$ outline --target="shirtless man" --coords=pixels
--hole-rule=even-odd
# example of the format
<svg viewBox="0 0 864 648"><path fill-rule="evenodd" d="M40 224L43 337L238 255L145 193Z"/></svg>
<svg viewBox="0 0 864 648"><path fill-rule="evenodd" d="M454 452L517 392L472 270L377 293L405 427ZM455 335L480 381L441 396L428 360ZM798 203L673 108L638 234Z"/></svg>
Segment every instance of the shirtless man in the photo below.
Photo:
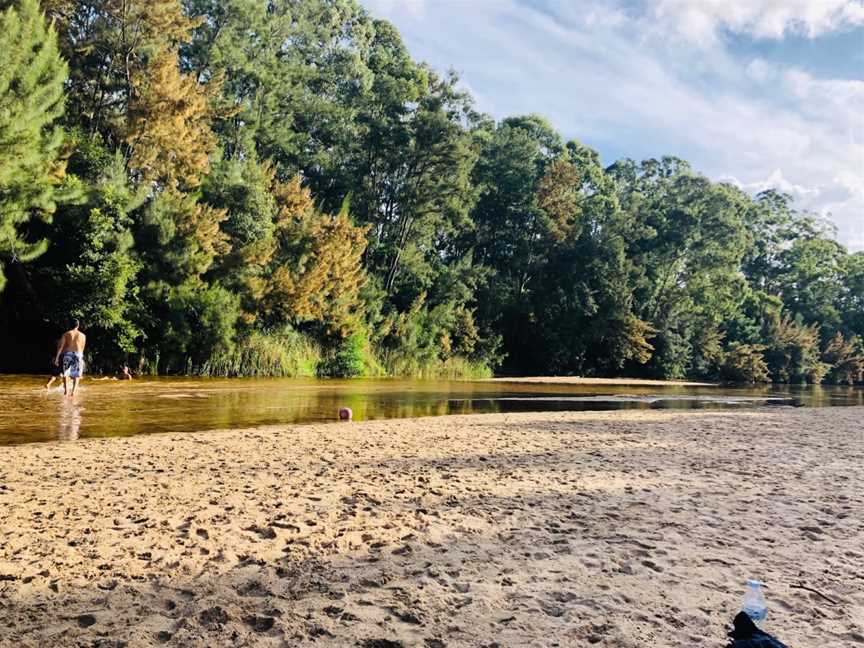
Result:
<svg viewBox="0 0 864 648"><path fill-rule="evenodd" d="M67 394L67 379L72 378L71 396L74 396L79 379L83 375L84 367L83 353L86 345L86 336L79 331L79 323L77 319L73 319L71 329L64 333L58 343L57 351L54 362L55 366L62 367L64 394Z"/></svg>

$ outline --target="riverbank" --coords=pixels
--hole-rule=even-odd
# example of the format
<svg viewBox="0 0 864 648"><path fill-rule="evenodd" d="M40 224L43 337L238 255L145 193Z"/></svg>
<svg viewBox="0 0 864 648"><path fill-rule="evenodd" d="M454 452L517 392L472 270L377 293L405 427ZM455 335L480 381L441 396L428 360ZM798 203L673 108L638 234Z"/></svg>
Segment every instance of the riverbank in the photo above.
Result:
<svg viewBox="0 0 864 648"><path fill-rule="evenodd" d="M532 376L530 377L500 377L488 379L489 382L518 383L548 385L580 385L589 386L593 385L604 386L637 386L704 387L717 387L718 383L668 380L662 380L631 378L603 378L568 376Z"/></svg>
<svg viewBox="0 0 864 648"><path fill-rule="evenodd" d="M199 646L580 646L722 645L726 625L739 607L746 577L761 577L767 584L770 630L792 646L851 646L864 644L862 513L864 509L864 407L681 412L657 411L503 414L252 429L5 447L0 484L0 645Z"/></svg>

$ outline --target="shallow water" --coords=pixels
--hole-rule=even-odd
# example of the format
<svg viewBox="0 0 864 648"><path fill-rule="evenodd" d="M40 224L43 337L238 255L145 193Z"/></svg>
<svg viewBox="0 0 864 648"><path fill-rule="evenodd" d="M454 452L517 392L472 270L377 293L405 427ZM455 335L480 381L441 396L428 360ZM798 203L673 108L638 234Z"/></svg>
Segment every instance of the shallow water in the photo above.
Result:
<svg viewBox="0 0 864 648"><path fill-rule="evenodd" d="M490 382L382 380L234 379L148 378L130 382L100 381L86 377L74 398L64 398L61 387L44 390L45 379L37 376L0 376L0 445L42 441L245 427L271 424L334 421L339 407L346 406L353 409L355 420L476 413L563 410L599 410L641 408L738 408L764 405L821 407L825 406L864 405L864 389L848 387L772 387L742 388L661 386L551 385Z"/></svg>

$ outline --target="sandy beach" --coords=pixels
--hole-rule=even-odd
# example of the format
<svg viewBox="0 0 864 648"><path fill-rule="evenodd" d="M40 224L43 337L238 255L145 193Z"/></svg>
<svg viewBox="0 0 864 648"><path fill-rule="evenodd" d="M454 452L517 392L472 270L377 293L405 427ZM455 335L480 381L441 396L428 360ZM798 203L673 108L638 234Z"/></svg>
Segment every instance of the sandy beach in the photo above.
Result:
<svg viewBox="0 0 864 648"><path fill-rule="evenodd" d="M366 648L481 646L722 646L729 621L739 608L747 577L765 580L769 611L766 628L794 648L864 646L864 407L817 409L775 407L740 411L634 411L481 415L192 433L4 447L0 480L0 646L360 646Z"/></svg>

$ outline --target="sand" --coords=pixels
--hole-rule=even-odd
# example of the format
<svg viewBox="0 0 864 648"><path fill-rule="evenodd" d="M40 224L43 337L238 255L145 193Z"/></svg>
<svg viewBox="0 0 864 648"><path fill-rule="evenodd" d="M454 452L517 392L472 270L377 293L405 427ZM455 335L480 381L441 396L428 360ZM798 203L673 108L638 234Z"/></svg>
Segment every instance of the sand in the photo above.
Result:
<svg viewBox="0 0 864 648"><path fill-rule="evenodd" d="M363 646L367 648L466 646L723 646L727 624L740 607L746 577L763 578L770 609L766 627L792 647L864 645L864 408L800 409L777 407L743 411L636 411L481 415L118 438L2 448L0 472L0 646Z"/></svg>

